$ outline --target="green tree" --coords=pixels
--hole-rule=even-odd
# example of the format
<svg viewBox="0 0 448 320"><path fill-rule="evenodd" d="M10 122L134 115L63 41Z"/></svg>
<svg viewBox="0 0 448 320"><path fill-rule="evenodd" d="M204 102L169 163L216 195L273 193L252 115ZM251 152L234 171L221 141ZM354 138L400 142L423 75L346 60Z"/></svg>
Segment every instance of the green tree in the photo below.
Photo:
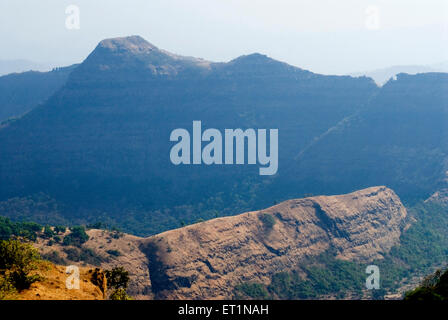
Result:
<svg viewBox="0 0 448 320"><path fill-rule="evenodd" d="M37 250L29 244L21 242L17 240L2 240L0 243L0 271L15 287L18 291L28 288L31 284L40 278L37 276L30 276L29 273L37 268L37 261L40 260L40 256Z"/></svg>
<svg viewBox="0 0 448 320"><path fill-rule="evenodd" d="M132 298L128 295L127 294L125 289L121 288L117 289L109 296L110 300L132 300Z"/></svg>
<svg viewBox="0 0 448 320"><path fill-rule="evenodd" d="M54 230L57 234L61 233L65 233L67 228L64 226L56 226L55 225Z"/></svg>
<svg viewBox="0 0 448 320"><path fill-rule="evenodd" d="M44 228L43 234L44 238L51 239L55 234L55 233L50 226L46 225Z"/></svg>
<svg viewBox="0 0 448 320"><path fill-rule="evenodd" d="M107 279L107 284L109 288L112 288L116 290L120 288L126 290L129 282L129 272L127 271L122 267L116 267L111 270L107 270L105 271Z"/></svg>
<svg viewBox="0 0 448 320"><path fill-rule="evenodd" d="M85 227L81 226L75 226L71 228L71 233L64 237L63 244L66 245L76 245L78 246L88 241L89 237L85 231Z"/></svg>
<svg viewBox="0 0 448 320"><path fill-rule="evenodd" d="M266 230L271 230L276 223L276 221L274 217L270 214L265 213L261 215L260 214L259 218L262 222Z"/></svg>

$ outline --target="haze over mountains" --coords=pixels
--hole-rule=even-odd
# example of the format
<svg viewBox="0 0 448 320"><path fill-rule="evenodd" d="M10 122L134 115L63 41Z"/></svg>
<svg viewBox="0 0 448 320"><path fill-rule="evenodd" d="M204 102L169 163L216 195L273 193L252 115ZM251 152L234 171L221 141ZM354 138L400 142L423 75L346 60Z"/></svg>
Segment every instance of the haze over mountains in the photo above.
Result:
<svg viewBox="0 0 448 320"><path fill-rule="evenodd" d="M33 70L34 71L49 71L52 69L49 64L41 63L23 59L16 59L12 60L0 60L0 76L5 75L12 73L17 73L29 71Z"/></svg>
<svg viewBox="0 0 448 320"><path fill-rule="evenodd" d="M364 72L360 72L349 74L355 76L365 76L370 77L375 80L376 83L381 86L385 84L389 80L394 77L398 74L402 73L413 74L435 72L448 72L448 62L439 63L430 65L400 65L383 68Z"/></svg>
<svg viewBox="0 0 448 320"><path fill-rule="evenodd" d="M376 184L380 181L393 189L406 201L413 201L426 198L436 190L446 186L447 159L448 89L448 73L428 73L415 75L399 74L396 80L390 81L375 95L370 100L368 107L346 119L324 136L318 139L305 151L296 157L296 163L285 172L285 177L276 182L287 184L277 188L282 190L307 189L311 192L325 193L344 192Z"/></svg>
<svg viewBox="0 0 448 320"><path fill-rule="evenodd" d="M6 215L76 222L103 220L119 225L130 232L147 235L176 227L183 223L267 207L278 201L310 194L337 194L375 185L386 185L395 189L404 200L423 199L444 185L446 150L447 74L435 73L416 75L402 75L380 88L370 78L360 77L319 75L258 54L239 57L227 63L216 63L194 58L175 55L160 49L138 36L103 40L85 61L71 71L64 85L44 103L16 121L5 124L0 130L0 207ZM279 129L279 168L276 177L259 177L257 166L174 166L169 160L170 132L177 128L191 128L192 120L201 120L204 128Z"/></svg>
<svg viewBox="0 0 448 320"><path fill-rule="evenodd" d="M60 88L64 85L67 80L69 73L74 69L76 65L67 67L57 68L48 72L29 71L21 73L13 73L0 77L0 122L12 117L21 116L35 107L39 104L44 102Z"/></svg>
<svg viewBox="0 0 448 320"><path fill-rule="evenodd" d="M138 298L199 299L243 297L260 299L357 298L371 297L364 289L366 265L374 264L381 267L383 293L402 294L403 286L431 268L445 262L448 251L447 213L448 175L448 73L429 72L412 75L401 73L380 87L369 77L331 76L318 74L280 62L258 53L238 57L226 64L176 55L159 48L138 36L102 40L81 64L46 72L28 72L0 77L0 216L43 223L46 227L0 219L0 238L8 238L32 227L35 244L44 256L58 264L82 263L109 268L120 265L131 273L129 293ZM174 165L170 160L170 133L179 127L192 131L192 122L200 120L204 129L279 129L278 173L272 176L259 176L259 165ZM72 241L73 231L85 228L53 232L50 226L60 225L89 224L83 241ZM94 229L111 225L131 234Z"/></svg>
<svg viewBox="0 0 448 320"><path fill-rule="evenodd" d="M259 54L240 57L228 63L212 63L197 59L176 56L159 49L139 37L128 37L102 41L83 63L72 71L65 86L43 105L0 130L0 144L4 151L0 156L1 179L0 196L3 200L17 196L29 196L43 191L67 206L71 216L79 216L79 210L88 207L90 217L92 209L118 213L123 216L123 208L146 212L183 205L197 206L210 200L212 209L235 211L227 205L233 201L240 211L252 208L257 184L269 182L256 176L257 168L253 166L207 167L176 167L169 162L169 134L173 129L190 127L193 120L201 120L204 127L223 128L278 128L281 133L279 164L284 167L311 140L363 106L367 98L378 90L372 79L320 75L294 67ZM172 225L170 214L149 215L166 221L151 224L152 231L161 231L160 225ZM201 214L194 214L186 220L201 218ZM183 217L179 216L174 218L177 225ZM185 208L178 214L185 215ZM248 182L255 187L247 188Z"/></svg>

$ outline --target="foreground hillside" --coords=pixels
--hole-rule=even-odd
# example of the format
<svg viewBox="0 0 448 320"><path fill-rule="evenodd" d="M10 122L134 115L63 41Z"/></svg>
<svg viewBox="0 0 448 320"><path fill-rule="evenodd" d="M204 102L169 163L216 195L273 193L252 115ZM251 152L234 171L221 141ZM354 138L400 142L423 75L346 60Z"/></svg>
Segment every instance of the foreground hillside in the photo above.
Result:
<svg viewBox="0 0 448 320"><path fill-rule="evenodd" d="M432 274L427 276L421 283L418 287L411 291L407 292L404 300L415 301L448 301L448 269L444 269L439 269Z"/></svg>
<svg viewBox="0 0 448 320"><path fill-rule="evenodd" d="M404 292L414 288L424 275L447 262L448 232L447 208L444 204L447 192L442 190L426 201L407 210L393 191L385 187L373 187L345 195L313 197L289 200L263 210L201 222L146 238L137 237L111 229L98 229L100 224L83 227L44 227L31 223L16 223L0 218L0 238L18 237L32 242L44 258L58 265L76 265L86 270L123 268L129 276L128 294L137 299L201 299L244 298L271 299L360 299L401 298ZM381 269L381 290L368 291L365 287L366 266L375 264Z"/></svg>
<svg viewBox="0 0 448 320"><path fill-rule="evenodd" d="M39 271L35 274L39 274L42 280L36 282L31 285L29 289L24 290L16 295L17 299L24 300L103 300L105 296L100 287L92 282L92 276L93 270L90 268L80 268L80 289L67 289L66 284L67 275L65 266L59 266L49 263L41 266Z"/></svg>
<svg viewBox="0 0 448 320"><path fill-rule="evenodd" d="M150 274L152 282L152 290L157 297L198 299L225 298L231 296L233 288L242 282L256 282L267 283L273 274L292 270L308 257L317 256L330 249L334 250L338 259L369 262L380 257L399 241L401 231L405 225L406 211L399 199L392 190L382 187L374 187L346 195L338 196L323 196L287 201L267 209L231 217L216 219L160 234L143 241L143 248L150 260Z"/></svg>
<svg viewBox="0 0 448 320"><path fill-rule="evenodd" d="M0 240L0 299L15 300L95 300L107 298L107 291L108 287L106 273L99 269L92 269L72 266L68 268L62 266L58 266L42 259L36 249L29 244L18 240ZM109 277L113 283L112 277Z"/></svg>
<svg viewBox="0 0 448 320"><path fill-rule="evenodd" d="M334 263L348 267L347 272L355 274L358 288L363 286L364 270L355 271L356 266L368 264L381 259L395 246L399 244L401 235L407 223L406 210L394 192L386 187L373 187L346 195L313 197L286 201L267 209L245 213L231 217L218 218L162 233L148 238L141 238L116 231L90 229L84 234L76 228L61 231L48 237L37 237L35 244L44 258L49 259L59 264L71 264L108 269L119 266L129 271L130 280L128 293L137 299L218 299L235 297L240 286L246 283L260 283L269 284L274 276L282 272L296 272L309 263L319 261L324 255ZM329 287L325 294L335 294Z"/></svg>
<svg viewBox="0 0 448 320"><path fill-rule="evenodd" d="M43 259L38 250L29 243L25 237L20 237L20 240L14 239L0 239L0 300L96 300L100 299L121 300L131 300L126 291L129 281L129 273L122 267L115 267L108 270L97 268L83 267L79 265L60 266ZM76 232L73 231L63 239L73 239ZM44 233L48 238L49 229L45 228ZM26 225L22 225L22 230L26 231ZM6 225L2 224L2 228Z"/></svg>

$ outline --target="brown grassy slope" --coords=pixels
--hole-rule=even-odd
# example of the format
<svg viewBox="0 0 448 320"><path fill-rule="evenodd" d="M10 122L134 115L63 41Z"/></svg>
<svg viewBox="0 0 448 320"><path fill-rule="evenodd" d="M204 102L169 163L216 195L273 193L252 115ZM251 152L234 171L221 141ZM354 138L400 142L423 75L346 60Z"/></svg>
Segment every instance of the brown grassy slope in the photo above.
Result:
<svg viewBox="0 0 448 320"><path fill-rule="evenodd" d="M158 298L220 299L232 297L233 288L244 281L268 283L272 275L278 272L295 270L306 257L315 256L330 248L335 249L340 259L355 260L368 262L382 257L382 253L389 251L398 241L405 224L406 210L395 193L386 187L373 187L349 194L336 196L322 196L285 201L271 208L230 217L220 218L170 231L145 239L142 248L149 256L152 288ZM268 229L261 218L267 214L274 218L275 224Z"/></svg>
<svg viewBox="0 0 448 320"><path fill-rule="evenodd" d="M90 268L80 268L80 289L67 289L66 284L66 279L70 275L66 273L66 266L58 266L48 262L44 262L39 264L39 269L33 273L38 274L42 277L42 280L33 283L30 288L18 293L17 298L21 300L104 300L104 295L100 288L92 283L91 279L92 269Z"/></svg>
<svg viewBox="0 0 448 320"><path fill-rule="evenodd" d="M229 217L218 218L162 233L148 238L141 238L125 234L117 238L112 232L92 229L88 231L90 238L82 247L91 249L102 259L100 265L103 270L122 265L131 275L128 293L136 299L164 298L169 299L219 299L232 297L234 287L243 282L254 282L269 283L271 276L277 272L297 270L305 258L316 256L331 248L337 252L340 259L369 262L379 258L399 242L399 238L406 225L406 210L395 193L384 186L368 188L344 195L332 196L320 196L286 201L270 208ZM65 247L59 244L48 245L48 240L40 239L36 245L44 254L55 250L66 260ZM269 215L276 223L269 228L263 220L263 215ZM110 255L109 250L116 250L120 252L119 256ZM65 261L70 264L83 265L83 262Z"/></svg>
<svg viewBox="0 0 448 320"><path fill-rule="evenodd" d="M116 237L118 233L104 230L94 229L86 231L89 236L89 240L81 246L84 248L88 248L92 250L100 261L99 263L69 260L65 251L68 248L79 249L72 246L65 246L55 243L49 247L48 240L39 238L35 245L43 255L47 255L53 252L57 252L59 256L63 259L66 265L72 265L88 267L90 268L99 267L103 269L111 269L115 267L123 267L130 273L130 280L128 293L137 299L148 299L152 298L151 285L148 268L148 261L146 256L139 248L141 238L132 235L121 233ZM115 250L119 252L119 256L115 256L108 253L109 250Z"/></svg>

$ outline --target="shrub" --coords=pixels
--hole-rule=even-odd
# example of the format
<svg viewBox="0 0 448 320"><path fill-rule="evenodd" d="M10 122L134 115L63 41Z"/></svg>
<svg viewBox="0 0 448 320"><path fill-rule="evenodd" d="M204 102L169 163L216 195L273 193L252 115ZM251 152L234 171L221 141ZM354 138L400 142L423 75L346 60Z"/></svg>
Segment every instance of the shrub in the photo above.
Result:
<svg viewBox="0 0 448 320"><path fill-rule="evenodd" d="M109 299L112 300L132 300L132 298L131 297L127 295L126 290L122 288L121 288L114 290L114 292L110 295Z"/></svg>
<svg viewBox="0 0 448 320"><path fill-rule="evenodd" d="M61 257L57 251L53 251L51 252L46 254L42 254L42 259L47 260L59 265L66 265L67 263L64 258Z"/></svg>
<svg viewBox="0 0 448 320"><path fill-rule="evenodd" d="M112 232L112 238L117 239L121 238L123 235L123 233L119 232L121 231L115 230Z"/></svg>
<svg viewBox="0 0 448 320"><path fill-rule="evenodd" d="M5 274L18 291L28 288L31 284L40 278L37 276L30 276L29 273L37 268L37 261L41 258L37 250L29 244L14 240L7 240L9 241L2 240L0 243L0 269L4 275Z"/></svg>
<svg viewBox="0 0 448 320"><path fill-rule="evenodd" d="M76 245L78 246L88 241L89 237L85 231L85 227L81 226L76 226L71 228L71 233L64 237L63 244L66 245Z"/></svg>
<svg viewBox="0 0 448 320"><path fill-rule="evenodd" d="M96 222L92 224L88 224L86 227L89 229L106 229L107 227L107 225L103 222L100 221Z"/></svg>
<svg viewBox="0 0 448 320"><path fill-rule="evenodd" d="M266 230L271 230L276 223L276 221L274 217L270 214L265 213L265 214L260 215L259 218L262 222Z"/></svg>
<svg viewBox="0 0 448 320"><path fill-rule="evenodd" d="M46 225L44 228L43 234L44 238L51 239L55 234L55 233L51 228L50 226Z"/></svg>
<svg viewBox="0 0 448 320"><path fill-rule="evenodd" d="M255 299L268 299L269 295L267 291L263 285L258 283L251 283L247 282L237 286L236 287L237 292L242 294L245 296Z"/></svg>
<svg viewBox="0 0 448 320"><path fill-rule="evenodd" d="M110 250L105 251L110 255L117 257L121 255L120 251L112 249Z"/></svg>
<svg viewBox="0 0 448 320"><path fill-rule="evenodd" d="M8 299L16 293L16 290L14 286L9 280L7 277L0 275L0 300Z"/></svg>
<svg viewBox="0 0 448 320"><path fill-rule="evenodd" d="M116 267L111 270L107 270L105 271L107 279L107 283L108 287L117 290L121 288L125 290L126 290L129 282L129 272L127 271L122 267Z"/></svg>
<svg viewBox="0 0 448 320"><path fill-rule="evenodd" d="M89 264L97 266L101 264L103 262L107 260L100 256L93 250L89 248L82 248L71 247L67 248L62 249L67 255L67 259L75 262L79 262L81 261L86 263Z"/></svg>
<svg viewBox="0 0 448 320"><path fill-rule="evenodd" d="M409 292L407 292L404 299L414 301L427 301L448 300L448 269L444 271L438 270L432 276L426 277L420 286L413 290Z"/></svg>
<svg viewBox="0 0 448 320"><path fill-rule="evenodd" d="M26 222L12 222L9 218L0 217L0 240L8 240L14 237L19 237L30 240L35 241L37 238L37 233L42 231L42 226L38 224L34 223Z"/></svg>
<svg viewBox="0 0 448 320"><path fill-rule="evenodd" d="M61 233L65 233L67 228L64 226L56 226L55 225L54 230L57 234Z"/></svg>

